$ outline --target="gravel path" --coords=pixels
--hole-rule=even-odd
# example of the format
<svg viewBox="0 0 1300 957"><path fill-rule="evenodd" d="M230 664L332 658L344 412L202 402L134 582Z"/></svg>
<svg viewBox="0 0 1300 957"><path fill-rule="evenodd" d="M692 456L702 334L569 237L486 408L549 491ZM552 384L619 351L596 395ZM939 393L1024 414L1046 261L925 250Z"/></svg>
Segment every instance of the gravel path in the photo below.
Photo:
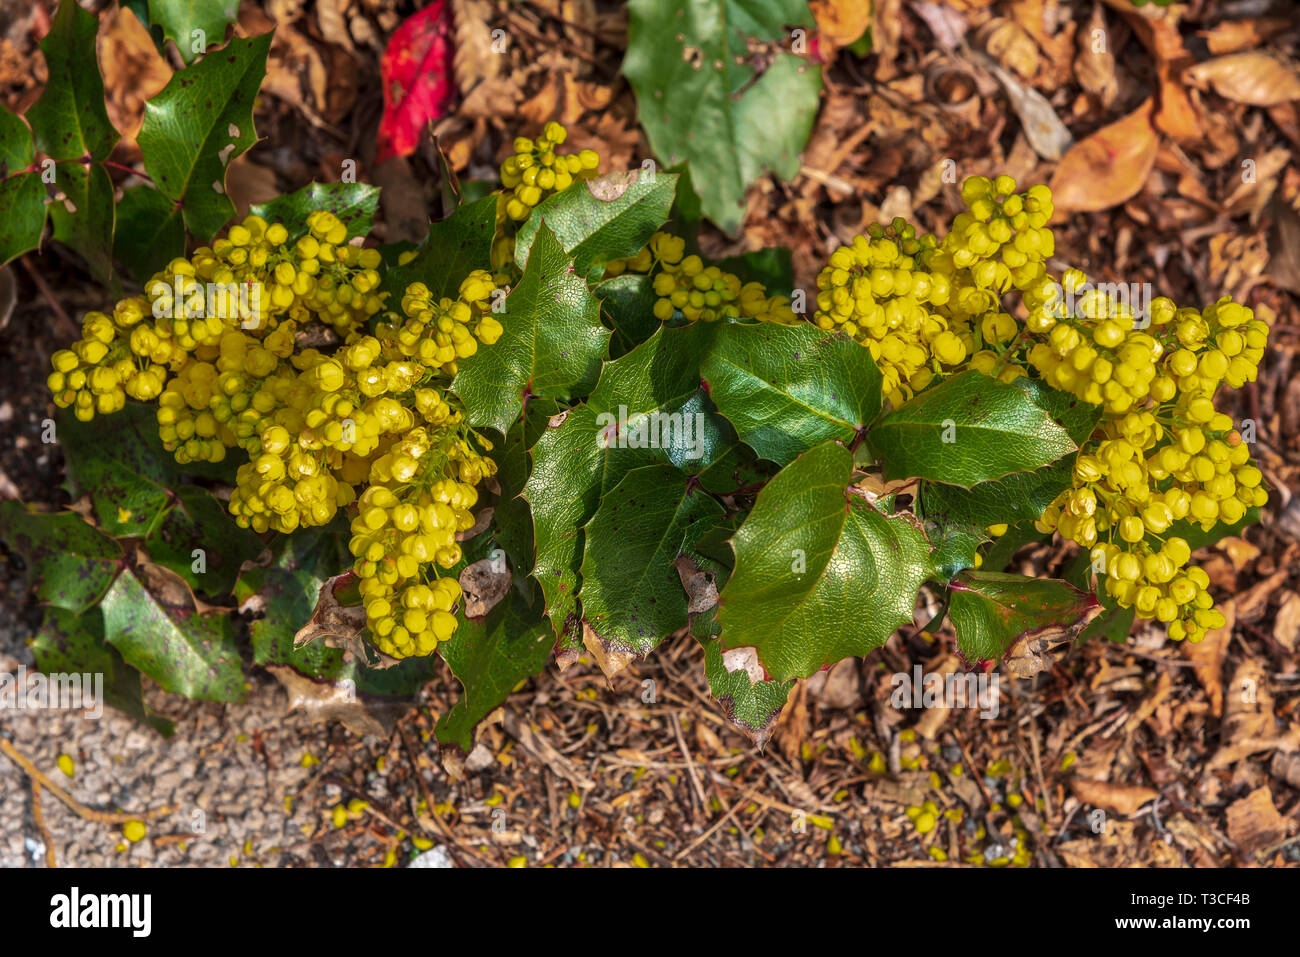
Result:
<svg viewBox="0 0 1300 957"><path fill-rule="evenodd" d="M169 805L174 811L148 821L148 837L135 843L125 841L120 824L88 820L45 791L40 802L59 866L195 866L311 863L343 865L347 849L308 836L332 836L327 812L341 797L338 786L314 783L319 768L301 766L304 753L324 758L332 731L297 714L284 715L286 696L273 679L260 674L251 678L247 704L227 707L193 703L148 687L145 701L177 722L175 735L169 741L108 707L99 721L68 711L0 711L0 734L76 800L95 810L140 813ZM0 755L0 867L45 866L45 841L35 820L30 779L14 762ZM20 664L33 665L20 627L0 629L0 670L12 671ZM57 766L60 754L72 756L75 767L71 779ZM310 784L305 794L287 805L285 797L297 795Z"/></svg>

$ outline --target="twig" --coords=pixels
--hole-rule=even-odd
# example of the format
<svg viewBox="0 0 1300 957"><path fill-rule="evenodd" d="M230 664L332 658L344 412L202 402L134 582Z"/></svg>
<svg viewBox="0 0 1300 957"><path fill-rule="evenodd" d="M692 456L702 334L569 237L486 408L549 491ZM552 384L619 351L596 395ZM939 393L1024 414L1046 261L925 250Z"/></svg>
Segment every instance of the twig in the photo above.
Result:
<svg viewBox="0 0 1300 957"><path fill-rule="evenodd" d="M708 801L698 777L698 773L689 750L685 742L678 716L675 712L671 715L673 727L686 764L687 770L703 813L708 814Z"/></svg>
<svg viewBox="0 0 1300 957"><path fill-rule="evenodd" d="M33 818L37 828L41 834L45 849L47 867L53 869L57 868L53 838L44 820L41 796L41 785L33 779L32 783L33 811Z"/></svg>
<svg viewBox="0 0 1300 957"><path fill-rule="evenodd" d="M173 812L174 808L166 806L153 810L136 813L109 812L97 810L86 806L77 801L42 772L27 758L19 752L7 738L0 738L0 751L13 761L35 782L49 791L79 816L85 819L107 824L122 824L127 822L164 816Z"/></svg>
<svg viewBox="0 0 1300 957"><path fill-rule="evenodd" d="M19 258L22 265L36 286L53 310L62 327L65 334L74 339L79 338L81 333L79 328L74 321L54 297L49 287L30 262L26 255Z"/></svg>

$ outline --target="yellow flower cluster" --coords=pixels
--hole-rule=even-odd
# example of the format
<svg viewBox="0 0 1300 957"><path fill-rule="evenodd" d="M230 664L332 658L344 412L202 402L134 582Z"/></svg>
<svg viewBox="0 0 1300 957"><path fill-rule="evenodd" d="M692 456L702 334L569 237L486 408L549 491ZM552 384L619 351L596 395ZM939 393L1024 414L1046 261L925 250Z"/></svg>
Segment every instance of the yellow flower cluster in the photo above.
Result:
<svg viewBox="0 0 1300 957"><path fill-rule="evenodd" d="M92 312L84 318L82 340L53 356L49 385L57 402L84 420L121 409L127 397L156 401L159 436L179 462L222 461L233 447L246 452L228 507L237 524L260 533L327 524L344 508L357 503L350 544L374 643L389 655L427 654L455 630L459 585L437 575L462 559L456 535L472 526L477 483L495 471L487 442L467 428L443 391L457 371L457 362L501 337L503 328L490 309L493 294L508 278L477 269L464 279L455 298L433 298L424 283L405 288L400 313L383 313L378 251L347 244L347 228L328 211L310 215L304 235L291 240L287 227L252 215L191 257L175 260L146 284L145 294L120 301L111 314ZM298 334L312 322L328 325L343 343L329 350L301 347Z"/></svg>
<svg viewBox="0 0 1300 957"><path fill-rule="evenodd" d="M527 219L532 209L550 195L568 188L574 178L592 175L599 165L599 156L594 150L586 149L574 154L558 154L555 149L567 140L567 130L557 122L550 122L544 127L543 135L535 139L519 137L513 143L514 153L501 164L500 173L503 185L512 192L505 201L505 213L517 223Z"/></svg>
<svg viewBox="0 0 1300 957"><path fill-rule="evenodd" d="M1210 581L1202 570L1188 567L1191 549L1185 539L1169 532L1175 522L1188 521L1208 532L1218 523L1233 524L1267 499L1260 473L1229 416L1217 411L1212 400L1221 383L1235 388L1255 379L1269 329L1245 307L1226 298L1202 311L1178 307L1163 297L1149 304L1149 322L1140 323L1127 302L1089 283L1084 273L1070 269L1057 281L1045 264L1054 253L1052 193L1042 185L1017 194L1014 179L969 178L961 189L966 207L941 242L897 219L836 250L818 278L816 326L842 330L869 348L883 375L885 397L897 406L939 377L972 368L1007 381L1031 374L1102 409L1101 422L1076 459L1073 485L1047 508L1037 525L1042 532L1057 531L1089 550L1109 596L1141 616L1167 622L1172 638L1196 640L1225 621L1206 590ZM1003 297L1012 290L1020 293L1021 307L1008 310Z"/></svg>

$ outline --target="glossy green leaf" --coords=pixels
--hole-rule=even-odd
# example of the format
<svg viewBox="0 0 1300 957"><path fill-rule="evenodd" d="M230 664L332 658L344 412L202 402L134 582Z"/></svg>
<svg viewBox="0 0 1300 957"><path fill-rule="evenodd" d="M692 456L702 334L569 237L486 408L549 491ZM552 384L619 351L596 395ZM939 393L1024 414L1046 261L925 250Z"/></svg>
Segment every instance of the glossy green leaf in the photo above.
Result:
<svg viewBox="0 0 1300 957"><path fill-rule="evenodd" d="M673 414L699 393L698 361L716 332L716 325L700 323L674 329L663 329L622 358L605 364L598 384L587 401L571 410L561 423L547 430L532 449L533 470L523 493L532 510L536 539L536 562L533 573L543 590L547 611L559 636L578 634L580 628L577 603L579 562L583 551L583 527L595 512L601 496L613 488L630 468L678 458L690 450L669 448L630 448L626 442L612 441L610 426L622 421L645 421L653 413Z"/></svg>
<svg viewBox="0 0 1300 957"><path fill-rule="evenodd" d="M168 691L203 700L238 702L245 698L244 679L232 621L228 615L221 614L202 616L188 611L164 609L130 571L124 571L105 596L102 603L106 640L116 648L127 662Z"/></svg>
<svg viewBox="0 0 1300 957"><path fill-rule="evenodd" d="M462 621L450 640L439 643L438 651L462 685L463 695L439 720L434 731L440 743L456 745L467 753L473 747L473 730L482 719L502 704L521 683L541 672L552 651L552 636L539 608L531 608L513 593L495 607L482 621Z"/></svg>
<svg viewBox="0 0 1300 957"><path fill-rule="evenodd" d="M522 411L526 395L561 399L587 392L597 380L611 333L599 322L599 306L582 279L574 272L572 262L548 227L541 226L524 275L505 300L504 311L496 317L505 329L498 342L491 346L480 347L474 355L460 362L452 388L465 402L469 424L495 427L503 436Z"/></svg>
<svg viewBox="0 0 1300 957"><path fill-rule="evenodd" d="M500 486L500 492L493 516L492 526L496 541L506 553L511 567L518 574L527 575L532 569L534 552L533 517L523 493L531 472L530 450L547 428L551 417L559 413L559 406L553 401L539 398L530 401L524 414L512 427L504 443L494 455L498 468L496 479Z"/></svg>
<svg viewBox="0 0 1300 957"><path fill-rule="evenodd" d="M600 303L602 321L613 331L610 347L610 358L617 359L650 337L662 324L653 311L655 300L652 276L640 274L625 274L599 282L591 289Z"/></svg>
<svg viewBox="0 0 1300 957"><path fill-rule="evenodd" d="M156 530L174 500L173 488L179 484L178 466L159 441L155 416L147 406L129 402L121 412L97 417L91 423L81 423L66 411L59 416L57 434L68 463L69 473L79 489L90 495L99 524L110 535L147 537Z"/></svg>
<svg viewBox="0 0 1300 957"><path fill-rule="evenodd" d="M590 280L606 262L636 255L669 217L678 178L675 174L660 172L651 177L638 173L611 173L597 180L579 180L567 189L552 196L538 206L520 228L516 238L515 257L520 269L524 268L534 241L543 224L550 229L573 261L576 272Z"/></svg>
<svg viewBox="0 0 1300 957"><path fill-rule="evenodd" d="M882 418L867 434L867 444L881 463L887 479L919 477L966 488L1014 473L1035 470L1077 450L1078 446L1058 423L1021 388L1000 382L973 369L941 381Z"/></svg>
<svg viewBox="0 0 1300 957"><path fill-rule="evenodd" d="M362 183L313 183L266 203L250 206L250 212L272 222L282 223L289 232L289 240L294 241L308 232L307 217L315 211L326 211L332 213L347 227L349 239L365 235L370 231L378 205L380 188Z"/></svg>
<svg viewBox="0 0 1300 957"><path fill-rule="evenodd" d="M96 608L79 615L57 607L47 609L31 645L39 670L48 675L92 675L91 682L102 682L103 703L152 728L169 738L175 729L172 722L151 712L144 703L140 673L128 665L113 647L105 643L102 612ZM96 686L83 680L83 687L96 694Z"/></svg>
<svg viewBox="0 0 1300 957"><path fill-rule="evenodd" d="M141 185L124 190L116 212L116 228L113 247L115 257L125 265L130 275L138 281L143 282L162 270L169 262L185 254L186 238L182 207L151 186Z"/></svg>
<svg viewBox="0 0 1300 957"><path fill-rule="evenodd" d="M585 527L585 546L579 597L583 619L607 651L629 652L643 658L663 640L687 624L687 598L673 562L684 548L688 548L725 512L720 504L674 466L652 465L631 470L601 498L595 513Z"/></svg>
<svg viewBox="0 0 1300 957"><path fill-rule="evenodd" d="M116 541L106 536L72 512L46 513L29 511L21 502L0 502L0 540L22 557L27 566L29 584L33 586L40 601L78 613L97 604L112 583L124 559L123 551Z"/></svg>
<svg viewBox="0 0 1300 957"><path fill-rule="evenodd" d="M87 167L76 164L67 164L59 170L59 185L66 197L65 201L56 201L50 205L49 212L53 227L53 237L73 249L85 259L92 275L101 283L109 283L113 273L113 239L115 219L114 186L104 166L96 163Z"/></svg>
<svg viewBox="0 0 1300 957"><path fill-rule="evenodd" d="M215 596L226 595L233 586L244 561L256 558L263 548L261 541L253 532L238 527L223 504L205 489L191 485L178 487L176 504L166 515L160 525L144 542L152 561L169 568L183 577L195 591Z"/></svg>
<svg viewBox="0 0 1300 957"><path fill-rule="evenodd" d="M636 93L639 117L655 154L669 166L688 160L704 214L727 232L735 231L743 219L746 187L770 171L787 180L794 178L819 105L821 75L817 65L779 49L789 44L789 27L813 27L813 18L803 0L632 0L624 73ZM756 76L753 49L764 48L766 68Z"/></svg>
<svg viewBox="0 0 1300 957"><path fill-rule="evenodd" d="M165 196L182 204L185 226L200 240L207 241L233 218L236 209L226 193L225 181L228 164L256 143L252 112L253 103L264 75L271 38L270 33L249 39L237 38L192 66L175 73L163 90L146 103L145 116L138 140L149 176Z"/></svg>
<svg viewBox="0 0 1300 957"><path fill-rule="evenodd" d="M744 282L759 282L765 286L769 295L790 295L794 286L794 276L792 252L785 248L767 248L725 258L716 263L722 269L735 274Z"/></svg>
<svg viewBox="0 0 1300 957"><path fill-rule="evenodd" d="M705 674L712 693L728 719L748 735L757 747L763 747L774 729L794 683L793 679L784 682L760 678L756 681L743 666L730 671L726 668L722 643L717 636L698 638L705 651Z"/></svg>
<svg viewBox="0 0 1300 957"><path fill-rule="evenodd" d="M1057 632L1064 634L1098 603L1096 598L1062 580L1034 578L997 572L964 570L950 584L949 617L955 629L959 650L968 662L997 660L1019 639L1030 633Z"/></svg>
<svg viewBox="0 0 1300 957"><path fill-rule="evenodd" d="M972 526L981 530L989 525L1036 520L1059 493L1072 485L1075 456L1067 454L1057 460L1032 471L1016 472L990 481L980 482L967 489L942 482L922 482L918 510L927 520L946 525ZM1064 428L1071 441L1080 446L1089 438L1100 419L1101 409L1064 392L1048 387L1038 379L1020 378L1011 384L1022 391Z"/></svg>
<svg viewBox="0 0 1300 957"><path fill-rule="evenodd" d="M45 224L46 214L45 200L47 191L38 173L22 173L0 181L0 265L4 265L24 253L39 248Z"/></svg>
<svg viewBox="0 0 1300 957"><path fill-rule="evenodd" d="M388 271L382 288L390 293L390 308L399 308L404 290L412 282L424 282L435 300L445 297L456 298L462 280L474 269L488 269L491 265L491 249L496 226L497 197L493 195L459 207L446 218L430 224L428 236L415 258L404 266L395 266Z"/></svg>
<svg viewBox="0 0 1300 957"><path fill-rule="evenodd" d="M1203 528L1200 523L1192 522L1185 519L1174 522L1164 534L1162 538L1177 537L1184 538L1193 551L1212 545L1228 536L1240 536L1246 528L1260 521L1261 511L1259 507L1251 507L1237 523L1230 524L1220 523L1213 526L1209 530Z"/></svg>
<svg viewBox="0 0 1300 957"><path fill-rule="evenodd" d="M325 581L347 569L352 564L346 548L347 529L345 521L337 520L329 526L303 529L276 541L277 551L269 565L251 566L242 571L235 587L235 596L241 609L257 616L250 624L254 661L258 665L285 664L312 678L333 681L350 676L341 650L327 646L324 641L313 641L298 649L294 649L294 636L310 619Z"/></svg>
<svg viewBox="0 0 1300 957"><path fill-rule="evenodd" d="M24 119L0 104L0 181L29 168L34 161L34 145L32 133Z"/></svg>
<svg viewBox="0 0 1300 957"><path fill-rule="evenodd" d="M842 334L825 332L810 325L743 324L723 323L711 350L701 364L701 374L720 413L732 423L741 439L761 456L783 465L830 438L851 444L858 432L871 422L881 408L881 376L868 350Z"/></svg>
<svg viewBox="0 0 1300 957"><path fill-rule="evenodd" d="M932 572L929 542L910 515L887 516L848 488L853 463L850 451L830 440L798 457L767 484L732 542L736 558L735 568L720 596L718 615L726 648L754 647L771 678L779 680L806 676L845 657L864 654L886 641L896 628L911 621L919 586Z"/></svg>
<svg viewBox="0 0 1300 957"><path fill-rule="evenodd" d="M108 157L120 137L108 116L95 47L98 18L80 8L74 0L62 0L41 45L48 71L48 79L40 97L28 110L26 115L35 136L36 147L56 160L76 160L86 157L99 161ZM66 170L59 169L60 179Z"/></svg>
<svg viewBox="0 0 1300 957"><path fill-rule="evenodd" d="M172 40L185 63L192 63L212 47L222 43L228 25L236 22L240 0L148 0L148 13L151 23L161 27L165 37Z"/></svg>

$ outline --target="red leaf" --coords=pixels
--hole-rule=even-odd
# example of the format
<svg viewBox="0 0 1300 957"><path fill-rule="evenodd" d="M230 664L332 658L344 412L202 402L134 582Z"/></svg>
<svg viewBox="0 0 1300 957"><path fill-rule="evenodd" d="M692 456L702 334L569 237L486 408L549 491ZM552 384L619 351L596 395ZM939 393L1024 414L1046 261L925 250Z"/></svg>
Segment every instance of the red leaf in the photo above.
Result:
<svg viewBox="0 0 1300 957"><path fill-rule="evenodd" d="M381 62L385 107L379 130L376 164L394 156L407 156L414 152L427 122L444 116L454 95L450 15L443 0L434 1L402 23L391 37Z"/></svg>

